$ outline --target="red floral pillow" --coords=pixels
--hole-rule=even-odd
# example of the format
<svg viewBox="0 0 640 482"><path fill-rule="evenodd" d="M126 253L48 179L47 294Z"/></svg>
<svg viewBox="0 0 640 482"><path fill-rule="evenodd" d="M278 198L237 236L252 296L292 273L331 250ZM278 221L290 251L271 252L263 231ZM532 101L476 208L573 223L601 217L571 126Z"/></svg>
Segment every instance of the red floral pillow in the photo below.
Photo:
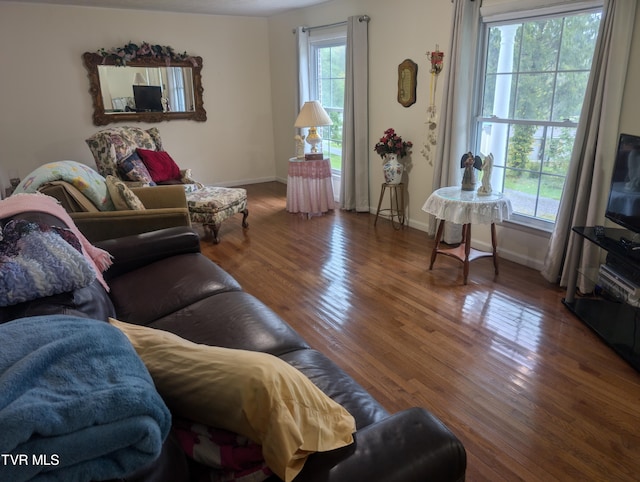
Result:
<svg viewBox="0 0 640 482"><path fill-rule="evenodd" d="M149 172L153 181L157 183L172 180L179 180L181 177L180 168L166 151L157 151L141 149L136 149L136 151Z"/></svg>

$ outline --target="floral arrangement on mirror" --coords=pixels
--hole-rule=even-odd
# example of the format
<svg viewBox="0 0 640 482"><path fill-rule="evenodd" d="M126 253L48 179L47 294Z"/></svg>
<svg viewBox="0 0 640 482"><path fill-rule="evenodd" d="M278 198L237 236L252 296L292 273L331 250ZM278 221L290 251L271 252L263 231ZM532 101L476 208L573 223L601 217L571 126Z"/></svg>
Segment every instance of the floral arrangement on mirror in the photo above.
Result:
<svg viewBox="0 0 640 482"><path fill-rule="evenodd" d="M168 67L172 61L189 61L196 65L196 59L185 52L181 53L177 53L172 47L167 46L155 45L144 42L140 45L130 42L122 47L118 47L107 50L103 48L98 51L101 56L106 58L109 57L113 59L117 65L124 66L129 62L133 60L143 58L164 60Z"/></svg>
<svg viewBox="0 0 640 482"><path fill-rule="evenodd" d="M413 145L411 141L403 141L402 137L397 134L393 128L386 129L383 136L374 146L374 151L384 159L387 154L394 154L400 158L404 157L411 153L411 149Z"/></svg>

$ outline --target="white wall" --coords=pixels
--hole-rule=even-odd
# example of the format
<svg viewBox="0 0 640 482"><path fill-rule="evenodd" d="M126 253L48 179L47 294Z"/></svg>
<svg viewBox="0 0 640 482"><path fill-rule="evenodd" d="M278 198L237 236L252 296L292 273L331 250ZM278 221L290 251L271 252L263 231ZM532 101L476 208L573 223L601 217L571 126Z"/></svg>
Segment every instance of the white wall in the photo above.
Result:
<svg viewBox="0 0 640 482"><path fill-rule="evenodd" d="M0 183L8 186L8 177L24 176L46 162L69 159L96 166L84 140L100 128L92 124L92 106L87 75L81 59L83 52L122 46L130 41L162 44L203 58L204 105L208 116L207 122L179 120L155 124L160 130L165 148L181 167L192 167L195 177L206 183L226 185L275 179L267 20L262 18L195 15L98 8L9 3L0 3L0 61L2 69L0 84ZM147 128L153 124L135 123Z"/></svg>
<svg viewBox="0 0 640 482"><path fill-rule="evenodd" d="M287 160L293 151L293 125L297 109L294 96L296 85L295 47L292 29L299 25L315 26L343 21L350 15L366 14L371 17L369 28L370 52L370 113L369 140L372 147L387 127L393 127L407 140L413 141L415 145L407 189L408 193L410 225L425 231L429 217L420 209L432 190L433 168L419 153L426 137L425 123L429 89L429 65L426 52L434 49L436 44L445 52L444 63L449 61L450 26L453 6L450 1L400 0L337 0L319 6L282 14L269 19L269 30L274 113L274 130L277 177L286 180ZM499 250L503 257L536 268L541 268L547 250L548 234L517 226L506 224L498 228ZM636 25L620 127L621 132L640 134L640 96L635 86L640 85L640 12L636 12ZM417 103L406 109L396 102L397 65L408 57L418 64ZM369 158L370 172L370 199L372 212L377 204L382 176L380 159L372 150ZM485 7L497 7L509 3L518 7L555 4L558 0L484 0ZM489 226L474 226L474 246L486 249L491 246ZM439 77L436 99L438 109L442 101L442 87L447 80L444 74ZM609 173L605 173L602 188L605 200L609 187Z"/></svg>

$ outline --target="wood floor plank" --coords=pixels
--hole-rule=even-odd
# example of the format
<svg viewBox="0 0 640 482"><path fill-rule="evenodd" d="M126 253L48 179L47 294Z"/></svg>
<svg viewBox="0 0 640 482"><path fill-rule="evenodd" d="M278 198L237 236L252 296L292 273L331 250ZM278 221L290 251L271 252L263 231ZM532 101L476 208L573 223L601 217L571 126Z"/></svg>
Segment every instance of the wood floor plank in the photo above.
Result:
<svg viewBox="0 0 640 482"><path fill-rule="evenodd" d="M274 182L248 186L250 229L242 230L239 217L223 223L218 246L203 237L202 252L231 273L247 291L260 299L286 320L313 346L324 352L368 390L392 413L415 405L425 407L441 419L464 442L468 455L467 481L585 481L638 480L640 472L640 376L562 305L563 290L546 282L537 271L500 259L500 275L495 276L491 259L478 259L471 264L468 285L462 285L462 263L440 255L431 271L427 268L433 243L424 232L409 228L394 230L388 220L380 219L374 228L372 214L336 212L310 218L285 212L286 185Z"/></svg>

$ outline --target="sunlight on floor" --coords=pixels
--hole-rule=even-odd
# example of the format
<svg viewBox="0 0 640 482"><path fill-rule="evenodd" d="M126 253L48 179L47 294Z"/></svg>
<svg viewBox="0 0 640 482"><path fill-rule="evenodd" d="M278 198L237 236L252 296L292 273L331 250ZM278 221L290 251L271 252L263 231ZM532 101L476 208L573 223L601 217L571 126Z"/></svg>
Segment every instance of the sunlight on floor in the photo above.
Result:
<svg viewBox="0 0 640 482"><path fill-rule="evenodd" d="M465 297L463 310L469 317L463 317L483 330L490 341L490 348L493 352L516 362L522 367L530 370L535 368L537 355L541 338L541 326L545 315L533 305L523 304L522 301L504 294L495 292L477 292Z"/></svg>
<svg viewBox="0 0 640 482"><path fill-rule="evenodd" d="M328 256L323 266L321 273L327 282L325 289L320 296L327 313L321 314L323 318L337 329L340 329L342 324L350 319L348 313L352 308L352 303L351 274L347 268L347 263L348 253L345 240L343 227L336 223L331 228L331 233L328 252Z"/></svg>

